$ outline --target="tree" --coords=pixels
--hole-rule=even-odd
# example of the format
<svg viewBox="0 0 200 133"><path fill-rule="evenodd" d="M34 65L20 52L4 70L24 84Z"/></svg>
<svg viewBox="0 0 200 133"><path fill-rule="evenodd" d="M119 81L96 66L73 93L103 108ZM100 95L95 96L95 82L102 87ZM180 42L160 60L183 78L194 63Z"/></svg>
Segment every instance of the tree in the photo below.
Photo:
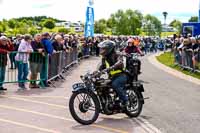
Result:
<svg viewBox="0 0 200 133"><path fill-rule="evenodd" d="M105 19L100 19L100 20L95 22L94 27L94 28L95 31L93 32L98 33L102 33L106 32L107 28L107 23Z"/></svg>
<svg viewBox="0 0 200 133"><path fill-rule="evenodd" d="M172 21L169 25L177 29L180 34L181 32L182 22L178 20L176 20L176 19Z"/></svg>
<svg viewBox="0 0 200 133"><path fill-rule="evenodd" d="M55 22L54 21L50 19L46 19L43 24L43 26L49 29L53 29L55 26Z"/></svg>
<svg viewBox="0 0 200 133"><path fill-rule="evenodd" d="M190 22L198 22L198 17L196 16L191 16L191 18L187 21Z"/></svg>
<svg viewBox="0 0 200 133"><path fill-rule="evenodd" d="M115 34L120 35L120 34L127 35L138 35L140 32L139 28L140 29L142 25L142 18L143 18L142 14L138 11L136 10L134 11L130 9L125 11L121 10L118 10L116 13L111 15L109 19L109 27L112 28L112 32Z"/></svg>
<svg viewBox="0 0 200 133"><path fill-rule="evenodd" d="M8 22L8 26L12 29L14 29L16 26L16 21L14 19L10 19Z"/></svg>
<svg viewBox="0 0 200 133"><path fill-rule="evenodd" d="M31 34L33 36L38 33L38 31L35 27L31 27L29 30L29 34Z"/></svg>
<svg viewBox="0 0 200 133"><path fill-rule="evenodd" d="M156 17L149 14L145 16L143 22L143 29L147 34L147 35L151 36L149 35L160 35L161 33L162 27L162 23L161 25L160 19L159 21Z"/></svg>

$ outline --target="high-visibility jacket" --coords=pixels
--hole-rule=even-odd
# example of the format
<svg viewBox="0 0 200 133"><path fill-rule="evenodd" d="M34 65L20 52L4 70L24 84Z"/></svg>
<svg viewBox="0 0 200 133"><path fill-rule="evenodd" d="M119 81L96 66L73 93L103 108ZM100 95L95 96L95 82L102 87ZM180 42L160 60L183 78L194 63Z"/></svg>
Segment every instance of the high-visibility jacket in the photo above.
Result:
<svg viewBox="0 0 200 133"><path fill-rule="evenodd" d="M114 76L116 74L122 73L122 70L118 69L119 70L112 70L108 73L112 76ZM106 68L109 68L110 67L110 63L109 65L108 61L105 60Z"/></svg>

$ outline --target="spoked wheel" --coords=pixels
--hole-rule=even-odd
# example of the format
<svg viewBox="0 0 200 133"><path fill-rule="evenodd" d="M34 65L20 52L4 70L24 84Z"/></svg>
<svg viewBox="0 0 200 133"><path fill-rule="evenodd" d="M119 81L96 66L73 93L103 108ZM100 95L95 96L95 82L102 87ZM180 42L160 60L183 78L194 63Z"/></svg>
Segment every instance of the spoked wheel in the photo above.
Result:
<svg viewBox="0 0 200 133"><path fill-rule="evenodd" d="M135 117L139 116L141 112L143 107L143 103L141 99L143 98L142 93L134 90L127 90L127 92L129 100L129 104L126 108L125 112L127 116L131 117Z"/></svg>
<svg viewBox="0 0 200 133"><path fill-rule="evenodd" d="M94 93L89 92L82 90L84 91L74 92L72 95L70 99L69 106L70 112L72 116L75 120L81 124L86 125L92 124L92 123L96 121L99 115L100 111L100 105L98 100Z"/></svg>

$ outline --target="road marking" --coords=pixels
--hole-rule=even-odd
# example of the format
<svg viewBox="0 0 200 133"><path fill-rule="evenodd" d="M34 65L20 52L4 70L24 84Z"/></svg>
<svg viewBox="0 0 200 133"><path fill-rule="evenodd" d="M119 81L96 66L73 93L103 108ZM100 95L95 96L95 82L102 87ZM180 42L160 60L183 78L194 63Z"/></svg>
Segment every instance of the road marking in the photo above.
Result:
<svg viewBox="0 0 200 133"><path fill-rule="evenodd" d="M151 124L146 120L140 117L141 118L136 118L136 120L138 120L140 124L145 125L148 129L152 130L152 133L162 133L160 130Z"/></svg>
<svg viewBox="0 0 200 133"><path fill-rule="evenodd" d="M143 130L144 130L148 133L162 133L160 130L151 124L146 120L144 118L138 117L139 118L130 119L126 119L132 122L133 121L134 121L141 126ZM112 118L120 119L125 118L124 115L120 114L112 116ZM107 118L109 117L105 116L103 117ZM127 118L129 118L128 116Z"/></svg>
<svg viewBox="0 0 200 133"><path fill-rule="evenodd" d="M91 125L91 126L104 129L110 131L118 133L129 133L126 131L121 130L108 127L100 125L94 124L95 125Z"/></svg>
<svg viewBox="0 0 200 133"><path fill-rule="evenodd" d="M19 126L30 128L42 131L50 133L61 133L53 130L42 128L40 127L27 124L14 121L3 119L0 118L0 121L3 122L13 124Z"/></svg>
<svg viewBox="0 0 200 133"><path fill-rule="evenodd" d="M30 113L43 116L47 116L46 117L58 119L72 122L76 122L73 120L68 118L62 117L57 116L44 113L36 112L37 111L32 111L24 109L13 107L8 106L4 105L0 105L0 108L8 109L13 110L24 112ZM102 129L113 132L120 133L129 133L126 131L122 130L109 127L96 124L92 124L94 125L90 125L90 126Z"/></svg>
<svg viewBox="0 0 200 133"><path fill-rule="evenodd" d="M13 95L6 95L9 97L15 97L19 98L17 97L22 98L52 98L55 99L53 98L58 99L69 99L69 97L59 96L27 96Z"/></svg>
<svg viewBox="0 0 200 133"><path fill-rule="evenodd" d="M136 122L145 130L149 133L155 133L154 131L159 131L157 132L156 133L161 133L160 131L144 119L140 118L141 119L136 118L138 119L135 119L135 123ZM68 107L60 105L52 104L49 103L36 101L22 98L16 97L2 96L4 97L13 99L20 100L28 102L43 104L45 105L52 106L54 107L67 109ZM121 115L115 116L117 115L111 117L114 118L121 119L122 117ZM62 117L54 117L53 115L54 118L59 119L66 120L66 118ZM32 112L28 112L31 113L35 113L34 111L30 111ZM74 120L68 119L68 121L72 121ZM110 127L106 127L105 129L106 129ZM120 133L122 133L121 130L120 131L119 129ZM53 116L49 116L47 117L51 117ZM38 111L36 114L39 113ZM97 125L98 127L100 126L98 125ZM115 130L116 130L118 129L113 129ZM150 129L149 127L150 125ZM110 128L112 129L114 128ZM42 114L43 116L43 113ZM102 129L102 126L101 127Z"/></svg>
<svg viewBox="0 0 200 133"><path fill-rule="evenodd" d="M43 102L32 100L27 99L23 98L14 97L6 96L1 96L4 97L12 99L19 100L27 102L37 103L38 104L42 104L55 107L60 108L68 109L68 107L66 106L54 104L50 104L50 103Z"/></svg>
<svg viewBox="0 0 200 133"><path fill-rule="evenodd" d="M43 116L54 118L63 120L72 121L74 120L66 118L65 117L61 117L57 116L44 113L42 113L35 111L28 110L14 107L4 105L0 105L0 108L3 108L13 110L24 112L30 113Z"/></svg>

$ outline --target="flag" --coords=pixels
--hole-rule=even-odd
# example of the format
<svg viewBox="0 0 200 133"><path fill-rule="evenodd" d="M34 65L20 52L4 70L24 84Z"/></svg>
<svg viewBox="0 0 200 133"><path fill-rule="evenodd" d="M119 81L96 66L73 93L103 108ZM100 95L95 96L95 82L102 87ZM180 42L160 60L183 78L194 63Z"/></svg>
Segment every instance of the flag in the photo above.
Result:
<svg viewBox="0 0 200 133"><path fill-rule="evenodd" d="M90 37L88 36L93 37L94 35L94 10L93 6L94 2L93 0L89 0L89 5L87 6L86 13L86 19L84 31L84 36L86 37Z"/></svg>

